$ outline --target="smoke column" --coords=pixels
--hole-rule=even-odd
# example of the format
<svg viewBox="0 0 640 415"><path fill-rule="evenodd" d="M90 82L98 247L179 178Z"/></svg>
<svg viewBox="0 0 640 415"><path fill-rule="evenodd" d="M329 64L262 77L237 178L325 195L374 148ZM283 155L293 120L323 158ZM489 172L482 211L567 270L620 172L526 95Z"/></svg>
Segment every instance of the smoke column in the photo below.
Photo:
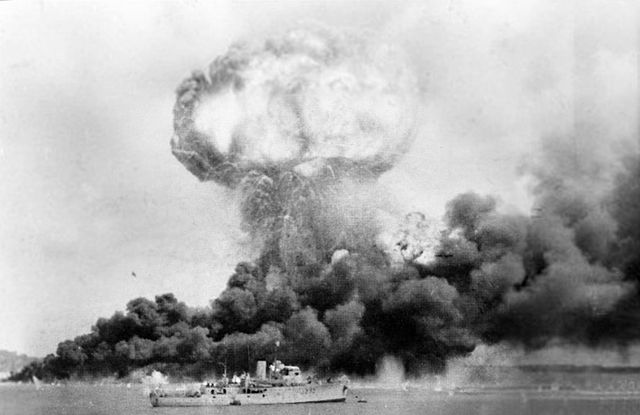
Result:
<svg viewBox="0 0 640 415"><path fill-rule="evenodd" d="M363 214L360 208L346 206L338 195L339 189L350 182L350 194L359 193L352 184L370 182L392 167L408 149L415 135L416 85L400 56L386 45L371 45L355 35L334 33L322 28L289 32L279 39L271 39L258 46L245 44L232 46L226 55L217 58L210 66L208 74L196 72L179 87L174 113L175 135L171 143L174 155L200 180L211 180L231 188L239 188L242 195L241 207L245 224L255 236L264 238L266 247L280 246L280 252L271 252L279 266L289 269L300 263L317 263L350 234L349 229L359 225L344 217L345 211L357 217ZM341 234L330 235L337 227L343 228Z"/></svg>
<svg viewBox="0 0 640 415"><path fill-rule="evenodd" d="M400 55L386 45L371 45L358 36L317 29L293 31L259 45L237 44L212 62L207 73L195 72L178 87L174 115L173 155L197 178L238 190L244 225L263 246L257 259L238 265L225 290L212 304L207 328L216 345L213 355L223 356L232 345L272 357L276 340L282 344L277 356L307 367L364 374L373 372L386 355L398 359L409 374L443 369L450 357L470 353L479 343L512 343L530 350L555 341L593 345L636 341L640 332L628 324L640 315L637 287L638 155L612 169L610 161L582 154L578 165L571 140L546 137L540 155L523 166L523 173L532 179L533 215L502 213L498 199L468 191L448 202L442 232L434 233L432 223L420 212L409 213L395 233L387 230L377 211L376 178L393 167L409 149L416 131L417 84ZM396 244L385 244L381 235L394 235Z"/></svg>

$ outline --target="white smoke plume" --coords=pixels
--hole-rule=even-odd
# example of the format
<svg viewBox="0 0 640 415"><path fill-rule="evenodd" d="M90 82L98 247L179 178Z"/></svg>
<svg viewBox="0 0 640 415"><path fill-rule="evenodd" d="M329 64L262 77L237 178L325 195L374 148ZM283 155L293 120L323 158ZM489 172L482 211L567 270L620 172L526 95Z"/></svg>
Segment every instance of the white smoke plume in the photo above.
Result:
<svg viewBox="0 0 640 415"><path fill-rule="evenodd" d="M203 181L211 179L234 187L250 170L292 170L305 177L336 175L355 168L367 175L374 177L389 169L411 144L415 132L416 82L398 54L387 45L371 44L361 37L317 28L312 30L294 30L260 45L236 44L226 54L214 60L207 73L196 72L179 86L175 114L175 134L172 144L175 156Z"/></svg>

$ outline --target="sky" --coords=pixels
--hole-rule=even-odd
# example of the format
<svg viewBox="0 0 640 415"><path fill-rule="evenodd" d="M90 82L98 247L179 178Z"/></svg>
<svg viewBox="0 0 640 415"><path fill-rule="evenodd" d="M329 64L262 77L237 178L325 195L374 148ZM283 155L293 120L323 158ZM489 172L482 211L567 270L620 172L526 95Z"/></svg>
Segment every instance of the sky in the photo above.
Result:
<svg viewBox="0 0 640 415"><path fill-rule="evenodd" d="M519 1L448 1L424 2L265 2L182 1L178 2L0 2L0 285L0 348L40 356L53 352L58 342L88 332L97 319L124 309L128 300L171 292L191 306L205 306L222 291L237 261L253 258L250 238L241 231L237 195L213 183L200 183L170 154L175 86L194 69L201 69L238 39L260 39L311 22L372 34L403 50L420 83L419 128L413 147L397 167L379 179L397 215L419 210L435 218L442 216L447 199L468 190L499 195L502 210L529 211L528 179L517 172L539 149L542 138L575 130L576 110L602 120L607 137L628 137L637 132L638 96L637 48L638 30L636 9L632 1L586 2L578 11L571 2ZM576 152L601 142L590 137L576 144Z"/></svg>

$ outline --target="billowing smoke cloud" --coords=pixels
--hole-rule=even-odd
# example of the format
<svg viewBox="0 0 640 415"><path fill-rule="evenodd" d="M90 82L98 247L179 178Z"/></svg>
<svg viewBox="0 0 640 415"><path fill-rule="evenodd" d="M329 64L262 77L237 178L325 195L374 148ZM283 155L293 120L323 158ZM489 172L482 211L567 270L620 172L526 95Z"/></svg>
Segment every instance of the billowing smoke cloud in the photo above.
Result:
<svg viewBox="0 0 640 415"><path fill-rule="evenodd" d="M530 179L534 207L531 215L504 213L499 199L467 191L449 201L442 228L417 211L398 221L398 229L390 232L381 216L374 180L394 166L408 149L415 132L416 83L397 54L384 45L369 43L358 37L319 29L291 32L258 46L236 45L212 63L207 74L196 72L177 89L172 153L200 180L210 180L239 191L244 225L263 245L254 263L241 263L203 322L214 341L214 357L226 352L230 344L258 355L294 360L305 366L365 374L373 371L386 355L400 360L409 374L444 368L449 357L470 353L478 343L512 343L530 349L559 341L593 345L639 339L638 329L602 330L630 323L640 312L636 287L638 268L638 158L621 164L607 146L611 143L596 136L592 125L609 125L610 120L573 113L576 129L544 138L541 153L524 164L521 173ZM583 143L594 143L593 150L576 151L577 134ZM616 129L599 128L605 136ZM272 344L282 342L279 351Z"/></svg>
<svg viewBox="0 0 640 415"><path fill-rule="evenodd" d="M236 191L244 225L261 248L257 255L237 265L223 292L205 309L190 309L170 294L130 302L125 313L97 321L92 333L61 343L56 354L44 362L58 378L89 368L125 375L131 368L160 363L239 371L251 369L254 358L276 359L320 370L370 374L378 368L395 378L444 369L452 357L478 357L489 343L524 353L569 346L573 349L629 347L636 351L640 342L640 158L637 147L628 144L638 136L637 40L629 41L628 10L609 1L597 7L541 1L495 4L464 0L411 8L391 25L409 36L414 60L424 64L417 82L400 54L381 41L388 33L360 37L319 28L289 32L259 45L237 44L212 63L207 73L195 72L179 86L174 111L173 155L196 177ZM376 179L388 179L413 141L418 103L427 108L429 131L440 133L415 139L413 157L431 169L432 151L469 153L447 168L474 184L472 162L489 165L499 158L498 147L521 147L523 142L541 142L541 149L527 156L519 171L529 182L532 212L518 213L508 207L511 201L469 190L455 196L447 204L441 225L412 206L393 219ZM450 184L423 167L418 174L445 187ZM431 201L431 193L416 185L411 194ZM417 100L417 91L423 91L428 102Z"/></svg>
<svg viewBox="0 0 640 415"><path fill-rule="evenodd" d="M263 186L274 186L278 183L263 183L259 175L286 171L305 177L340 176L358 169L357 175L377 176L390 168L407 149L414 135L415 124L416 86L410 72L405 69L399 57L383 45L372 45L354 35L338 34L319 28L315 30L292 31L279 38L271 39L258 46L243 44L233 45L226 55L217 58L210 66L208 73L196 72L179 87L174 114L175 135L171 143L174 154L193 173L202 180L213 180L233 188L248 177L250 181L260 180Z"/></svg>
<svg viewBox="0 0 640 415"><path fill-rule="evenodd" d="M288 270L300 265L319 263L341 244L353 242L353 234L371 232L370 221L357 219L370 214L358 207L349 206L343 195L361 193L359 189L346 184L370 181L392 167L407 150L414 137L417 99L415 81L398 54L386 45L373 45L354 35L340 34L321 28L288 32L279 38L269 40L260 45L237 44L212 63L207 74L196 72L178 88L174 116L173 154L200 180L210 180L240 190L242 215L247 229L256 237L262 238L266 247L264 255L274 257L271 261Z"/></svg>

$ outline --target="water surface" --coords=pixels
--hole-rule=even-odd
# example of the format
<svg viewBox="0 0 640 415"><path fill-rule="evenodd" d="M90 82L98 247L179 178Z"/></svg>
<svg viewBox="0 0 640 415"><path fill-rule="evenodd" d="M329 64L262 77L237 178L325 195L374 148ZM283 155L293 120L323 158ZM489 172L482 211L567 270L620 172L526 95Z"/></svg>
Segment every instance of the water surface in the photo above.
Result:
<svg viewBox="0 0 640 415"><path fill-rule="evenodd" d="M507 390L477 389L463 391L389 390L372 388L353 389L347 403L228 407L178 408L151 408L142 385L108 385L104 386L79 384L54 386L46 385L38 389L31 385L1 384L0 389L0 415L33 414L66 415L107 414L125 415L205 414L240 415L297 415L328 414L332 415L361 414L379 415L384 414L438 414L449 415L480 414L640 414L640 393L597 392L583 393L575 391L511 389ZM355 395L366 399L367 403L356 403Z"/></svg>

